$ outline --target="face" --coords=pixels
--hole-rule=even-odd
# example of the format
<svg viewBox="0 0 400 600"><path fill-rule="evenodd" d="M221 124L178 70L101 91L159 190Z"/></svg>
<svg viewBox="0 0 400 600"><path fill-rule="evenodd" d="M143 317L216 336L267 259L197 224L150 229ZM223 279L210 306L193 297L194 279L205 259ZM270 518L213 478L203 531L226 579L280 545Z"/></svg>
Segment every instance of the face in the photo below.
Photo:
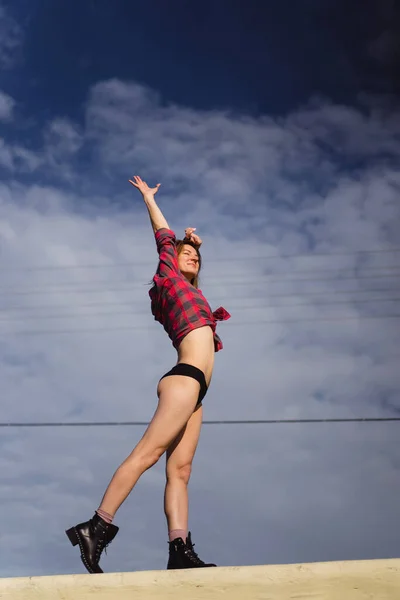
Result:
<svg viewBox="0 0 400 600"><path fill-rule="evenodd" d="M184 244L183 248L178 257L179 268L182 274L190 281L197 275L199 268L199 260L197 252L192 246Z"/></svg>

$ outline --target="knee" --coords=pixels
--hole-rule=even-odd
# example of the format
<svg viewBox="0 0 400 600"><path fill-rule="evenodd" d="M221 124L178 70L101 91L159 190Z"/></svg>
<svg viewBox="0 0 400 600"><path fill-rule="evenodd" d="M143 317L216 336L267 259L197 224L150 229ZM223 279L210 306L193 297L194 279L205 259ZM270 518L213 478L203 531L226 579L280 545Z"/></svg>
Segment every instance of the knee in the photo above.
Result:
<svg viewBox="0 0 400 600"><path fill-rule="evenodd" d="M154 454L155 455L150 455L142 457L141 463L142 463L143 470L145 471L149 469L155 465L158 461L160 457L158 455Z"/></svg>
<svg viewBox="0 0 400 600"><path fill-rule="evenodd" d="M158 448L153 451L147 454L142 456L142 462L143 462L146 469L148 469L155 465L160 459L164 453L166 449Z"/></svg>
<svg viewBox="0 0 400 600"><path fill-rule="evenodd" d="M172 481L177 480L184 483L186 485L188 485L190 479L192 468L191 464L186 464L184 465L167 468L167 481Z"/></svg>
<svg viewBox="0 0 400 600"><path fill-rule="evenodd" d="M141 472L144 472L154 466L160 459L166 450L161 448L150 451L135 452L120 466L123 468L125 467L129 469L132 468L136 469L138 467Z"/></svg>

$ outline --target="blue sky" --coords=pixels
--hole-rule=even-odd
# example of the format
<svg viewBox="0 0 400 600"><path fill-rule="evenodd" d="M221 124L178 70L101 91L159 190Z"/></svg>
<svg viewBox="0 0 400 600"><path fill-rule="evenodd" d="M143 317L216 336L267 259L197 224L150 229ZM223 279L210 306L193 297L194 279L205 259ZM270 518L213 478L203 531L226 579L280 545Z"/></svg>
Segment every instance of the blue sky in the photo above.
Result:
<svg viewBox="0 0 400 600"><path fill-rule="evenodd" d="M156 263L154 242L143 202L126 181L136 172L151 183L162 182L158 202L176 232L193 225L204 238L202 288L213 307L226 306L233 319L218 326L225 348L217 357L215 373L205 406L206 420L377 417L399 416L399 202L400 114L398 110L400 52L398 40L399 12L394 2L313 1L268 3L250 2L108 2L104 0L41 2L0 2L0 374L2 394L1 422L147 421L155 410L155 383L176 360L172 345L150 315L147 291ZM397 423L204 426L192 476L190 527L200 555L223 566L398 556L400 461ZM68 545L63 529L92 515L111 476L142 433L141 427L4 428L0 439L2 526L0 575L13 576L82 572L77 552ZM144 476L115 519L122 530L101 563L107 571L166 568L167 536L162 510L163 472L162 462Z"/></svg>
<svg viewBox="0 0 400 600"><path fill-rule="evenodd" d="M24 48L18 67L2 76L12 96L29 95L29 105L24 108L36 118L47 119L60 113L81 119L88 88L101 80L116 78L133 80L159 91L165 101L200 109L226 108L253 113L283 114L307 102L312 94L322 94L337 102L355 102L360 92L388 93L400 90L396 69L400 54L394 40L399 19L392 1L379 2L354 0L349 7L343 0L308 0L267 3L232 1L192 3L177 0L145 2L94 0L83 3L77 0L33 2L18 0L12 3L12 12L23 30Z"/></svg>

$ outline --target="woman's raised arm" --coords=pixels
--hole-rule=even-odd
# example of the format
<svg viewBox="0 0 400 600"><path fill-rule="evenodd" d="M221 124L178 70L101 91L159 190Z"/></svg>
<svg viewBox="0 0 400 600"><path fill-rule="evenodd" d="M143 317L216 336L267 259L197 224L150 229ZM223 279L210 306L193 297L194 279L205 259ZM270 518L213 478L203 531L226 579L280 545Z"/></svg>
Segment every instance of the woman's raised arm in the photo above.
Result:
<svg viewBox="0 0 400 600"><path fill-rule="evenodd" d="M154 197L160 186L158 183L155 188L150 188L139 176L135 176L129 182L141 192L149 213L150 218L154 233L158 230L164 228L169 229L169 226L165 218L157 204Z"/></svg>

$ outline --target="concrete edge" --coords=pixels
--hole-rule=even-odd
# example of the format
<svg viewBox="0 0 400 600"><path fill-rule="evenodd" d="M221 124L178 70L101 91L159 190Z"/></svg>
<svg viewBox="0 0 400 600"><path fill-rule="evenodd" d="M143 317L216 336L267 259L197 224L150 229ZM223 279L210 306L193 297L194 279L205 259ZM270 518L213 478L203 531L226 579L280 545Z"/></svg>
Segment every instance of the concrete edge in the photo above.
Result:
<svg viewBox="0 0 400 600"><path fill-rule="evenodd" d="M314 578L318 580L327 577L334 577L339 579L347 576L356 576L375 580L398 579L400 584L400 559L379 559L359 561L339 561L275 565L238 566L168 571L150 571L111 573L96 575L80 574L4 578L0 578L0 592L24 590L38 590L47 591L60 588L67 589L78 586L82 589L88 586L97 588L134 586L136 588L144 588L150 586L179 586L185 583L202 586L215 583L228 585L239 584L247 585L250 581L254 584L275 584L286 583L290 580L302 581Z"/></svg>

